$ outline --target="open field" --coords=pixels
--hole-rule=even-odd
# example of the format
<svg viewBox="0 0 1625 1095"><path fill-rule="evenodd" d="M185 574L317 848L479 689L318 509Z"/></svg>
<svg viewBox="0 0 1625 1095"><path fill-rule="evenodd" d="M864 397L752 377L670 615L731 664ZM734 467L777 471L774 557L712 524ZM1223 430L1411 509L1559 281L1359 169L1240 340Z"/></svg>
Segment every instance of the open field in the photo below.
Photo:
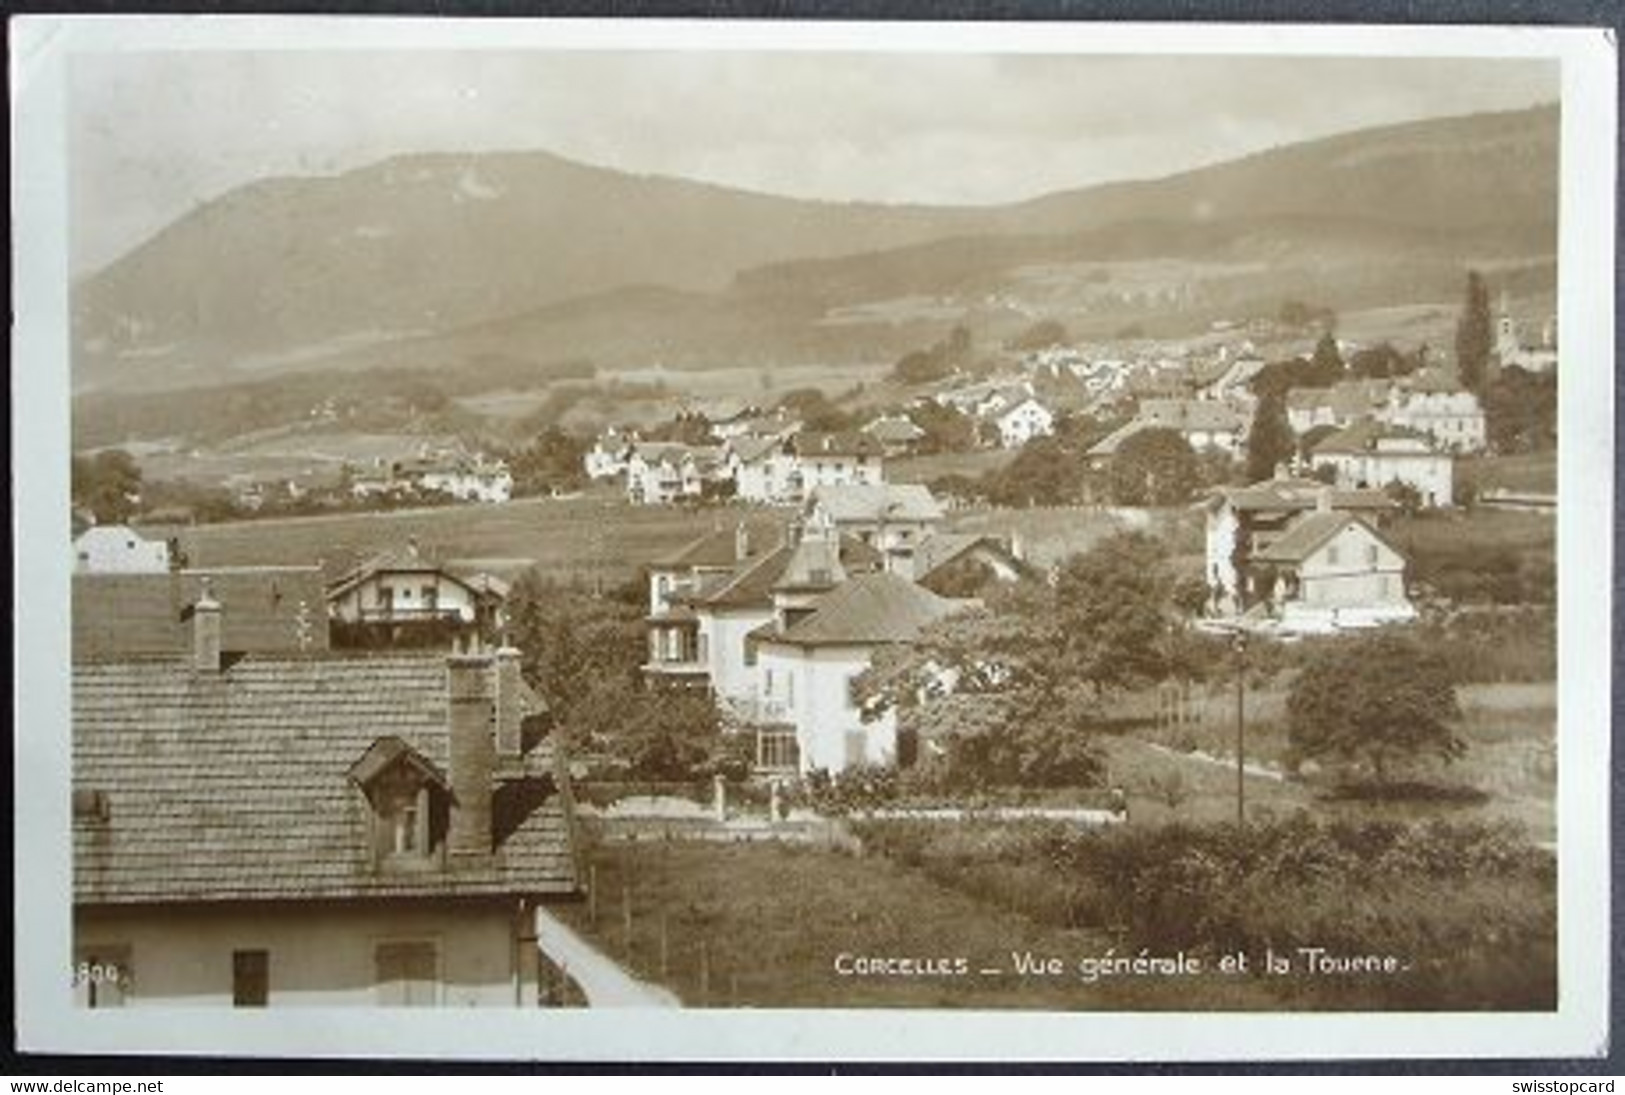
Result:
<svg viewBox="0 0 1625 1095"><path fill-rule="evenodd" d="M631 578L642 565L712 530L746 520L764 535L772 535L786 514L781 511L725 506L702 508L628 506L616 493L605 491L568 499L523 499L501 505L451 505L433 508L235 522L152 531L177 535L194 566L307 563L354 558L401 546L413 537L428 551L446 558L529 559L558 577L617 582Z"/></svg>
<svg viewBox="0 0 1625 1095"><path fill-rule="evenodd" d="M1508 490L1518 492L1553 493L1557 491L1557 453L1552 451L1517 455L1464 457L1458 461L1456 472L1459 488L1472 487L1480 493L1495 490Z"/></svg>
<svg viewBox="0 0 1625 1095"><path fill-rule="evenodd" d="M1003 467L1015 458L1016 450L985 449L959 453L945 453L917 456L898 457L887 461L886 474L889 482L927 484L946 475L959 475L974 478Z"/></svg>
<svg viewBox="0 0 1625 1095"><path fill-rule="evenodd" d="M1460 796L1404 803L1358 803L1326 800L1326 781L1290 782L1260 774L1247 778L1250 810L1288 811L1302 807L1352 817L1444 817L1463 820L1512 820L1522 824L1533 840L1555 840L1556 683L1527 683L1463 685L1458 691L1463 716L1459 730L1468 747L1465 756L1448 765L1432 760L1416 762L1406 777L1468 792ZM1148 720L1130 733L1102 739L1108 755L1112 781L1128 791L1133 816L1150 820L1216 820L1235 816L1235 702L1233 688L1223 683L1193 692L1188 725L1160 728ZM1279 773L1285 762L1288 744L1284 687L1273 686L1246 692L1246 752L1248 764ZM1153 709L1148 697L1138 697L1122 714L1147 720Z"/></svg>
<svg viewBox="0 0 1625 1095"><path fill-rule="evenodd" d="M597 845L587 852L598 894L596 926L589 902L563 909L560 914L642 978L665 984L690 1006L803 1007L1039 1008L1057 1010L1271 1009L1279 1002L1254 979L1209 977L1125 978L1113 983L1085 984L1077 974L1078 958L1102 954L1113 942L1101 933L1051 927L948 888L883 856L857 856L838 849L774 844L703 844L663 842ZM967 962L965 975L863 976L837 972L855 957ZM1018 976L1012 967L1012 950L1063 959L1065 976ZM631 933L627 932L626 903L631 907Z"/></svg>

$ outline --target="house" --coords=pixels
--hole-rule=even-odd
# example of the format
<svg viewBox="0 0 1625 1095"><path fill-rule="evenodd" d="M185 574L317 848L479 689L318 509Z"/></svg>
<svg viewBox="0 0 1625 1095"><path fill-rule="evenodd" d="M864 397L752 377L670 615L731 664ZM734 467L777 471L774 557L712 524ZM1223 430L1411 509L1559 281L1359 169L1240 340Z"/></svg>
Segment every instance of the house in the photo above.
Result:
<svg viewBox="0 0 1625 1095"><path fill-rule="evenodd" d="M126 525L95 525L86 529L73 542L76 573L115 574L165 574L171 565L169 544L165 541L146 539Z"/></svg>
<svg viewBox="0 0 1625 1095"><path fill-rule="evenodd" d="M1556 317L1550 317L1543 326L1541 341L1537 344L1527 344L1522 340L1517 323L1510 313L1508 296L1503 293L1497 325L1495 355L1499 368L1517 367L1531 373L1544 373L1554 371L1557 365Z"/></svg>
<svg viewBox="0 0 1625 1095"><path fill-rule="evenodd" d="M422 491L442 493L460 501L504 503L511 499L513 486L511 473L505 462L459 453L442 453L396 462L391 469L393 479L408 483Z"/></svg>
<svg viewBox="0 0 1625 1095"><path fill-rule="evenodd" d="M1486 419L1478 397L1440 369L1428 368L1401 378L1342 381L1326 389L1293 389L1286 396L1288 422L1299 437L1318 427L1347 428L1367 417L1393 427L1416 430L1432 438L1439 446L1453 452L1480 452L1486 444Z"/></svg>
<svg viewBox="0 0 1625 1095"><path fill-rule="evenodd" d="M922 630L968 603L944 598L896 573L880 572L856 576L819 592L819 567L791 569L779 587L776 617L750 633L759 672L758 713L762 721L758 753L765 759L803 773L816 769L837 772L859 765L890 765L897 758L897 725L893 711L866 722L854 692L854 683L881 647L914 641ZM797 576L805 578L806 589L798 588Z"/></svg>
<svg viewBox="0 0 1625 1095"><path fill-rule="evenodd" d="M1285 535L1301 515L1322 508L1358 516L1373 526L1376 518L1395 508L1395 502L1379 489L1338 489L1312 480L1279 477L1244 487L1217 489L1203 504L1206 514L1205 547L1206 581L1212 593L1212 609L1216 615L1237 615L1270 592L1251 570L1251 560L1271 544Z"/></svg>
<svg viewBox="0 0 1625 1095"><path fill-rule="evenodd" d="M1453 505L1453 477L1454 457L1448 452L1438 451L1428 436L1417 431L1388 426L1368 417L1323 439L1314 446L1309 455L1311 465L1316 469L1329 468L1334 472L1336 485L1345 488L1385 488L1395 482L1414 488L1426 507L1448 507Z"/></svg>
<svg viewBox="0 0 1625 1095"><path fill-rule="evenodd" d="M1044 405L1031 395L1017 403L993 414L990 419L998 431L1001 446L1005 448L1019 448L1035 438L1052 434L1054 429L1055 415Z"/></svg>
<svg viewBox="0 0 1625 1095"><path fill-rule="evenodd" d="M1204 370L1195 376L1194 393L1202 400L1223 400L1239 396L1251 396L1249 384L1265 367L1266 361L1247 346L1232 355L1227 347L1221 349L1219 356Z"/></svg>
<svg viewBox="0 0 1625 1095"><path fill-rule="evenodd" d="M1253 554L1252 564L1264 590L1267 615L1280 630L1295 634L1322 633L1413 620L1417 614L1405 591L1405 558L1376 528L1354 513L1333 511L1325 494L1315 511L1297 516L1283 534Z"/></svg>
<svg viewBox="0 0 1625 1095"><path fill-rule="evenodd" d="M223 650L230 654L320 652L330 649L329 626L322 569L316 566L256 566L173 570L162 574L86 573L73 575L71 622L73 659L177 655L192 648L191 607L207 591L224 609Z"/></svg>
<svg viewBox="0 0 1625 1095"><path fill-rule="evenodd" d="M734 484L736 498L743 501L773 504L791 501L791 475L795 462L788 452L783 439L775 437L742 436L730 440L723 445L728 472Z"/></svg>
<svg viewBox="0 0 1625 1095"><path fill-rule="evenodd" d="M719 585L759 551L747 526L743 522L730 529L720 528L651 563L648 568L649 600L645 623L648 640L648 659L643 668L648 683L669 686L709 688L711 684L710 637L701 635L698 618L689 599Z"/></svg>
<svg viewBox="0 0 1625 1095"><path fill-rule="evenodd" d="M73 968L104 974L78 980L81 1006L520 1006L538 1003L537 907L579 895L571 802L561 747L539 721L543 706L520 676L517 650L473 657L416 653L363 656L223 653L222 607L205 594L192 605L193 649L183 656L82 660L72 670Z"/></svg>
<svg viewBox="0 0 1625 1095"><path fill-rule="evenodd" d="M1443 369L1429 367L1402 379L1395 386L1388 405L1377 413L1378 419L1393 427L1416 430L1426 435L1446 451L1457 453L1481 452L1487 445L1486 415L1477 395L1463 387Z"/></svg>
<svg viewBox="0 0 1625 1095"><path fill-rule="evenodd" d="M911 454L916 451L919 443L925 436L925 431L915 424L906 414L883 415L862 427L862 431L880 443L885 456L892 457Z"/></svg>
<svg viewBox="0 0 1625 1095"><path fill-rule="evenodd" d="M470 651L494 641L500 629L500 610L507 593L507 585L494 577L460 573L422 551L414 539L405 548L386 551L366 559L333 582L326 591L326 604L335 646L372 648L386 646L434 646Z"/></svg>
<svg viewBox="0 0 1625 1095"><path fill-rule="evenodd" d="M794 462L788 478L793 501L803 501L823 486L876 485L884 482L884 449L876 439L862 432L822 433L803 431L790 438L787 449Z"/></svg>
<svg viewBox="0 0 1625 1095"><path fill-rule="evenodd" d="M913 560L913 580L927 589L947 597L981 596L992 583L1016 581L1037 576L1035 570L1021 557L1019 543L984 534L935 532L919 542Z"/></svg>
<svg viewBox="0 0 1625 1095"><path fill-rule="evenodd" d="M641 505L669 504L681 501L697 501L714 493L728 478L728 466L723 450L718 447L689 445L676 442L643 442L634 445L626 468L626 486L628 501Z"/></svg>
<svg viewBox="0 0 1625 1095"><path fill-rule="evenodd" d="M634 432L623 431L612 428L599 435L583 457L585 471L589 478L596 480L615 478L625 474L633 446L638 442L638 435Z"/></svg>
<svg viewBox="0 0 1625 1095"><path fill-rule="evenodd" d="M809 526L832 529L838 535L851 536L876 549L886 560L886 567L908 576L913 574L913 559L917 546L935 531L944 517L944 510L926 486L915 484L824 486L812 493L806 507Z"/></svg>
<svg viewBox="0 0 1625 1095"><path fill-rule="evenodd" d="M1088 451L1087 456L1092 462L1113 458L1123 443L1131 437L1150 429L1163 429L1177 432L1196 452L1218 452L1233 456L1240 455L1248 425L1244 415L1227 403L1208 400L1180 399L1143 399L1133 419L1104 438Z"/></svg>

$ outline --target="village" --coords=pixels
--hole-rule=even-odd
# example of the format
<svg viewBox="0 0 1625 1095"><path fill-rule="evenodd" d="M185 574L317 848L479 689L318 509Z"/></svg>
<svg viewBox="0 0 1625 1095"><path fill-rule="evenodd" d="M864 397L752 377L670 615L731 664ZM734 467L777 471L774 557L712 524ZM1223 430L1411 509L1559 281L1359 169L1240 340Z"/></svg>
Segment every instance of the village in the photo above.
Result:
<svg viewBox="0 0 1625 1095"><path fill-rule="evenodd" d="M1266 939L1313 947L1429 944L1485 971L1465 981L1418 957L1411 978L1367 977L1335 990L1239 982L1212 989L1211 1006L1239 1009L1407 1001L1434 1008L1545 1006L1555 753L1554 482L1522 473L1555 451L1556 324L1518 322L1474 274L1453 350L1339 338L1333 323L1299 317L1215 326L1199 339L1089 343L1052 323L980 357L958 327L859 393L689 402L673 418L544 437L550 456L439 442L346 468L290 518L267 500L312 489L286 480L243 485L225 522L148 505L138 476L104 449L76 465L73 604L75 978L82 1004L789 1006L859 1004L1163 1009L1184 1006L1173 985L1047 988L850 978L852 953L915 954L934 933L902 912L912 902L939 902L983 965L1015 946L1228 948ZM1284 872L1176 882L1153 859L1197 863L1225 838L1277 849L1298 840L1336 886L1380 880L1367 912L1336 931L1307 912L1335 891ZM1450 878L1466 890L1500 884L1532 895L1524 913L1491 942L1465 904L1394 943L1371 925L1408 923L1407 888ZM1200 924L1161 920L1147 894L1214 906ZM1300 892L1299 907L1237 905L1237 887ZM1492 877L1448 875L1491 860L1486 845L1507 849ZM1395 828L1397 816L1457 827Z"/></svg>

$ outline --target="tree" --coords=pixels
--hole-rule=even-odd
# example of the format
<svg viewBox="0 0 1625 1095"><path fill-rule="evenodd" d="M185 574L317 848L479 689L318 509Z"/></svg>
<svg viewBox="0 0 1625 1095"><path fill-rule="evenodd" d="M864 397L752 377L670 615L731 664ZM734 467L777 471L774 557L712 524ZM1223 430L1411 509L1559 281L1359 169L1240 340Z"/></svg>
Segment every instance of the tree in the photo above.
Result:
<svg viewBox="0 0 1625 1095"><path fill-rule="evenodd" d="M800 421L805 429L815 432L839 432L853 428L853 416L833 402L822 390L815 388L800 388L788 392L780 398L779 406L790 413Z"/></svg>
<svg viewBox="0 0 1625 1095"><path fill-rule="evenodd" d="M1053 319L1045 319L1034 323L1007 343L1009 350L1024 351L1038 350L1067 343L1069 339L1068 331L1062 323Z"/></svg>
<svg viewBox="0 0 1625 1095"><path fill-rule="evenodd" d="M641 604L637 602L597 596L585 586L561 582L532 569L516 580L505 605L509 641L523 652L522 666L560 720L568 720L575 706L591 692L595 684L604 683L625 694L642 688L640 668L645 654Z"/></svg>
<svg viewBox="0 0 1625 1095"><path fill-rule="evenodd" d="M1482 392L1488 378L1490 357L1494 344L1488 289L1481 275L1476 271L1468 271L1466 297L1462 314L1456 327L1456 350L1459 380L1465 388L1476 393Z"/></svg>
<svg viewBox="0 0 1625 1095"><path fill-rule="evenodd" d="M988 591L984 606L955 614L925 629L914 643L879 651L854 688L867 718L896 709L902 731L938 744L942 751L940 780L955 787L1080 785L1097 781L1103 768L1093 737L1103 716L1103 703L1114 692L1162 677L1176 665L1185 628L1181 603L1192 593L1173 571L1162 543L1142 532L1112 535L1060 567L1051 583L1030 582Z"/></svg>
<svg viewBox="0 0 1625 1095"><path fill-rule="evenodd" d="M1132 506L1157 506L1178 505L1188 502L1198 482L1198 470L1194 452L1181 434L1174 430L1159 427L1146 429L1132 435L1121 443L1110 464L1108 489L1114 504Z"/></svg>
<svg viewBox="0 0 1625 1095"><path fill-rule="evenodd" d="M1318 341L1310 361L1310 366L1317 378L1325 376L1340 378L1345 374L1345 365L1336 338L1328 331Z"/></svg>
<svg viewBox="0 0 1625 1095"><path fill-rule="evenodd" d="M578 488L586 481L584 459L587 448L586 442L550 425L528 446L510 458L509 463L515 486L515 493L522 496L546 493L553 490L570 490Z"/></svg>
<svg viewBox="0 0 1625 1095"><path fill-rule="evenodd" d="M1361 349L1352 354L1348 362L1348 370L1353 376L1376 379L1385 379L1410 374L1419 367L1420 355L1403 355L1386 341L1375 346Z"/></svg>
<svg viewBox="0 0 1625 1095"><path fill-rule="evenodd" d="M1556 447L1557 425L1557 381L1555 375L1531 373L1516 365L1502 371L1493 382L1486 385L1482 394L1488 440L1495 453L1510 454L1548 451Z"/></svg>
<svg viewBox="0 0 1625 1095"><path fill-rule="evenodd" d="M71 463L71 492L74 503L91 511L100 524L121 523L131 516L141 498L142 480L141 470L131 455L124 450L112 449L103 451L87 457L74 456Z"/></svg>
<svg viewBox="0 0 1625 1095"><path fill-rule="evenodd" d="M977 445L976 421L953 406L925 401L909 409L907 417L924 433L917 443L917 450L923 454L971 451Z"/></svg>
<svg viewBox="0 0 1625 1095"><path fill-rule="evenodd" d="M1054 437L1038 437L1022 446L1010 463L984 477L984 492L990 501L1000 506L1063 505L1079 500L1085 465L1080 457L1061 440Z"/></svg>
<svg viewBox="0 0 1625 1095"><path fill-rule="evenodd" d="M1452 729L1460 714L1452 675L1445 657L1437 650L1399 632L1383 631L1370 635L1333 642L1310 657L1291 688L1287 704L1292 748L1302 757L1365 761L1379 784L1386 784L1395 764L1431 753L1448 762L1462 755L1466 745Z"/></svg>
<svg viewBox="0 0 1625 1095"><path fill-rule="evenodd" d="M1272 390L1260 398L1246 440L1246 469L1248 482L1257 482L1273 478L1278 468L1292 459L1296 446L1296 438L1288 419L1284 395Z"/></svg>

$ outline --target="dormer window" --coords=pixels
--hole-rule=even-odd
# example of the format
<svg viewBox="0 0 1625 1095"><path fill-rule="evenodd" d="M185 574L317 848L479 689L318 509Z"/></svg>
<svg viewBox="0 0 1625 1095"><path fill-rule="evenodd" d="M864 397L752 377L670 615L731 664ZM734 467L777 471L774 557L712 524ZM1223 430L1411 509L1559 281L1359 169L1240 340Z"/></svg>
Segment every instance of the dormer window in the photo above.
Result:
<svg viewBox="0 0 1625 1095"><path fill-rule="evenodd" d="M425 757L397 737L385 737L374 743L349 771L351 781L364 793L369 809L368 842L374 867L383 870L424 869L437 863L444 848L449 816L449 787L444 777Z"/></svg>

